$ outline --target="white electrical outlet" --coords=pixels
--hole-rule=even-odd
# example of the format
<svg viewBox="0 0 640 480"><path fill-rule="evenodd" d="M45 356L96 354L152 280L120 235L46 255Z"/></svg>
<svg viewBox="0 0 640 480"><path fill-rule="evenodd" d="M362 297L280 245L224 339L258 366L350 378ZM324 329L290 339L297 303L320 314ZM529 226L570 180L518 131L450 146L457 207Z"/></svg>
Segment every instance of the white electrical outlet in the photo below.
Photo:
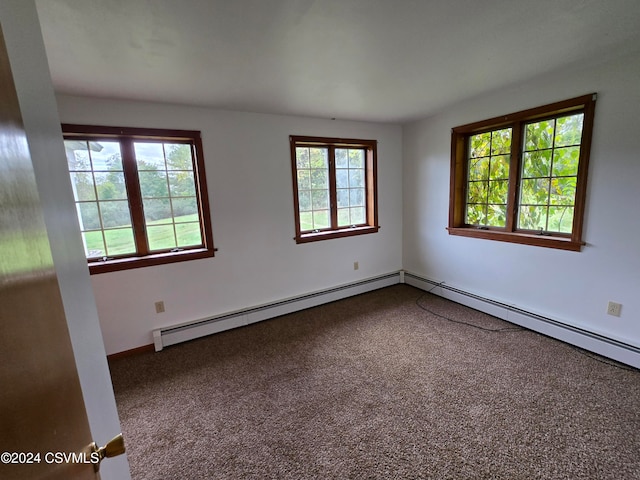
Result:
<svg viewBox="0 0 640 480"><path fill-rule="evenodd" d="M163 313L165 312L165 308L164 303L163 301L157 301L159 302L155 302L155 307L156 313Z"/></svg>
<svg viewBox="0 0 640 480"><path fill-rule="evenodd" d="M358 270L359 268L359 262L355 261L357 262L354 262L353 266L354 270Z"/></svg>
<svg viewBox="0 0 640 480"><path fill-rule="evenodd" d="M620 317L622 304L610 301L609 301L607 310L607 314L613 316Z"/></svg>

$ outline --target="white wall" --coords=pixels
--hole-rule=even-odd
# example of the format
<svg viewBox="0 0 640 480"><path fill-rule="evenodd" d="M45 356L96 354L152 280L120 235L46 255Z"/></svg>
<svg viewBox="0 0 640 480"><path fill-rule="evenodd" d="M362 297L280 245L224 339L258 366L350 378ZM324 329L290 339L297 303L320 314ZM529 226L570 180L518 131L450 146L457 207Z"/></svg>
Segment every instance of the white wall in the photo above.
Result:
<svg viewBox="0 0 640 480"><path fill-rule="evenodd" d="M64 308L93 440L102 445L121 432L96 309L79 235L79 229L68 174L65 173L66 161L54 94L35 5L32 0L3 0L0 4L0 17L34 169ZM105 461L101 469L102 479L130 479L127 460L125 455Z"/></svg>
<svg viewBox="0 0 640 480"><path fill-rule="evenodd" d="M403 266L408 271L529 310L632 345L640 346L640 162L639 154L640 124L638 120L640 102L640 54L580 68L574 66L560 74L546 75L519 86L467 101L422 121L406 125L403 131L404 159L403 189L404 203ZM585 94L598 92L589 175L584 235L587 244L580 253L447 235L445 228L448 223L451 129L457 126ZM606 316L606 309L609 299L623 304L621 318Z"/></svg>
<svg viewBox="0 0 640 480"><path fill-rule="evenodd" d="M219 250L214 258L96 275L91 277L107 352L111 354L152 343L151 331L156 328L206 317L339 285L399 270L402 266L402 134L400 126L223 111L203 108L58 96L60 116L64 123L201 130L211 208L214 243ZM291 134L372 139L378 139L378 199L380 232L373 234L297 245L293 239L295 233L289 140ZM156 315L153 303L159 300L165 301L166 313ZM359 261L359 270L353 271L353 261Z"/></svg>

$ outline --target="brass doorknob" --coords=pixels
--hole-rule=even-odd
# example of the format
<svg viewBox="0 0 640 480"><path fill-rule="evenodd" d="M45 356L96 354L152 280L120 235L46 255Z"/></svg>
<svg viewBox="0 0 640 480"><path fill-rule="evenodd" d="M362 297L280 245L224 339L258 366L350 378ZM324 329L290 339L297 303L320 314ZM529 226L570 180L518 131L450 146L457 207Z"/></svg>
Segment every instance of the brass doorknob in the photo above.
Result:
<svg viewBox="0 0 640 480"><path fill-rule="evenodd" d="M97 453L99 458L98 462L94 464L94 468L97 473L101 462L104 458L109 458L117 456L123 454L126 450L123 437L121 433L113 438L102 447L98 447L94 441L90 446L91 452L93 453Z"/></svg>

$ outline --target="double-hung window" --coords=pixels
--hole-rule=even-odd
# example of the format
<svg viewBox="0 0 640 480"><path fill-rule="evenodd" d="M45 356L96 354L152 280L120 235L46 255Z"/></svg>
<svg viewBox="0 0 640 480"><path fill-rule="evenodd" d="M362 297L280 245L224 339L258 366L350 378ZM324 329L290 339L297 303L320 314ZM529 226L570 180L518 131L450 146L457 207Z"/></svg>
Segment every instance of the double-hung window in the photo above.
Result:
<svg viewBox="0 0 640 480"><path fill-rule="evenodd" d="M64 124L63 131L67 161L82 238L91 273L96 273L210 257L214 254L200 132L193 131L104 127Z"/></svg>
<svg viewBox="0 0 640 480"><path fill-rule="evenodd" d="M449 227L450 234L579 251L584 243L582 239L582 227L586 196L587 174L596 95L592 94L520 112L454 128L452 134L451 185Z"/></svg>
<svg viewBox="0 0 640 480"><path fill-rule="evenodd" d="M295 240L300 243L354 235L378 232L376 178L377 144L376 140L364 140L295 136L290 136L296 232Z"/></svg>

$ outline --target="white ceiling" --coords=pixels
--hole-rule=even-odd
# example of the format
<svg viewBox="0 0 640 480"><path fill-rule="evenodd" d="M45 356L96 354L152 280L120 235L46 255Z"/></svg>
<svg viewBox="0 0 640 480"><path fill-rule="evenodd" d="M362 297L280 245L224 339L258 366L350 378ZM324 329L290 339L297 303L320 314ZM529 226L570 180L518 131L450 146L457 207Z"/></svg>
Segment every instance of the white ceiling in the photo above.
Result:
<svg viewBox="0 0 640 480"><path fill-rule="evenodd" d="M425 116L464 99L501 88L547 72L605 59L609 56L640 51L640 0L36 0L55 89L61 93L196 105L246 111L400 123Z"/></svg>

